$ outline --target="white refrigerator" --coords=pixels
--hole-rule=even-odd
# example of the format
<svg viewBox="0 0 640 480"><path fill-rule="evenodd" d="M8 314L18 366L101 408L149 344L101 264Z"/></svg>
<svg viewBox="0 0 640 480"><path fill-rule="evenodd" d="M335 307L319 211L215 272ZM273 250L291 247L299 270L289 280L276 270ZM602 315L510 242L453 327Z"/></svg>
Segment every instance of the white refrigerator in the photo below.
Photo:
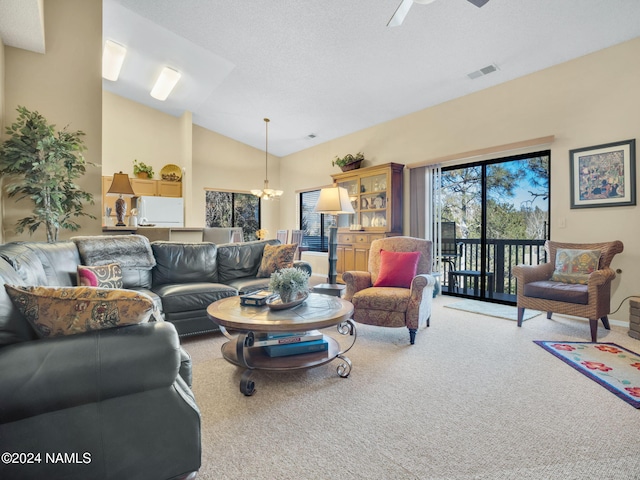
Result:
<svg viewBox="0 0 640 480"><path fill-rule="evenodd" d="M140 226L152 224L157 227L184 227L184 199L180 197L141 196L137 198L136 206L138 210L138 225Z"/></svg>

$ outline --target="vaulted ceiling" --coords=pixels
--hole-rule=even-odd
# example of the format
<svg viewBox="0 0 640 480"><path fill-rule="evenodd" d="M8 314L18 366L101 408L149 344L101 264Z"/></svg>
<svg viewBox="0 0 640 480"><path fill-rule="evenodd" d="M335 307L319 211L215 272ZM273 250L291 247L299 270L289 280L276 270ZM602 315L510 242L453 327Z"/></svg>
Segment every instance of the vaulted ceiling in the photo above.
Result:
<svg viewBox="0 0 640 480"><path fill-rule="evenodd" d="M178 117L186 110L192 112L194 123L260 149L264 147L264 116L271 119L269 134L270 153L281 156L549 67L640 36L640 0L491 0L480 9L465 0L437 0L429 5L413 4L402 26L392 28L385 26L401 0L324 0L312 2L296 0L234 0L103 0L103 37L127 46L128 53L118 82L103 81L103 89ZM181 80L165 103L149 97L150 88L164 65L182 72ZM1 0L0 15L6 3L37 5L40 0ZM496 71L471 80L469 75L491 65ZM0 32L5 43L7 25L1 21Z"/></svg>

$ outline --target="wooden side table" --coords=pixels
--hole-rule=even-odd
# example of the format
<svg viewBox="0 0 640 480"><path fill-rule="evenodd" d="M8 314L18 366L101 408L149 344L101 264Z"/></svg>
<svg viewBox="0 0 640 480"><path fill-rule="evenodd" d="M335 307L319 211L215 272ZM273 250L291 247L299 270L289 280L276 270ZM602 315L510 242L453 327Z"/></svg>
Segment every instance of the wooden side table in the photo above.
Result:
<svg viewBox="0 0 640 480"><path fill-rule="evenodd" d="M322 284L319 284L314 287L312 291L315 293L336 296L341 298L346 288L346 285L342 284L333 284L326 283Z"/></svg>

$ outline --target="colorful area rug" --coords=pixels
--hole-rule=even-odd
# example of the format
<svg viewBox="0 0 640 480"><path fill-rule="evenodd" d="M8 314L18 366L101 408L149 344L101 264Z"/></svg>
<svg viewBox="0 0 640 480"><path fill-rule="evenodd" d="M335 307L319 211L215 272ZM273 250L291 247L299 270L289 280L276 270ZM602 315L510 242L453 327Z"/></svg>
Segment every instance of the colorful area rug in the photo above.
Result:
<svg viewBox="0 0 640 480"><path fill-rule="evenodd" d="M612 343L559 342L551 341L534 341L540 346L572 367L601 385L622 399L636 408L640 408L640 355Z"/></svg>
<svg viewBox="0 0 640 480"><path fill-rule="evenodd" d="M512 306L494 303L471 300L465 300L445 305L445 307L464 311L468 312L481 314L494 317L517 321L517 308ZM523 320L528 320L542 313L543 312L532 310L525 310Z"/></svg>

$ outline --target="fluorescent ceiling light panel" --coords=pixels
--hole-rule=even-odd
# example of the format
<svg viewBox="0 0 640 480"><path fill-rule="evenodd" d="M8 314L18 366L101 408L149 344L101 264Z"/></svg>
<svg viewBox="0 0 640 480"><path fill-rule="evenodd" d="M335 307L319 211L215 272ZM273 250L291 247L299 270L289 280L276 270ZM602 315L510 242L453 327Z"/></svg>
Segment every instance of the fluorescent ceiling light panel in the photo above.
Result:
<svg viewBox="0 0 640 480"><path fill-rule="evenodd" d="M125 47L110 40L107 40L104 47L102 63L102 77L111 81L116 81L120 73L127 51Z"/></svg>
<svg viewBox="0 0 640 480"><path fill-rule="evenodd" d="M154 98L164 102L181 77L181 74L177 71L168 67L164 67L159 76L150 94Z"/></svg>

